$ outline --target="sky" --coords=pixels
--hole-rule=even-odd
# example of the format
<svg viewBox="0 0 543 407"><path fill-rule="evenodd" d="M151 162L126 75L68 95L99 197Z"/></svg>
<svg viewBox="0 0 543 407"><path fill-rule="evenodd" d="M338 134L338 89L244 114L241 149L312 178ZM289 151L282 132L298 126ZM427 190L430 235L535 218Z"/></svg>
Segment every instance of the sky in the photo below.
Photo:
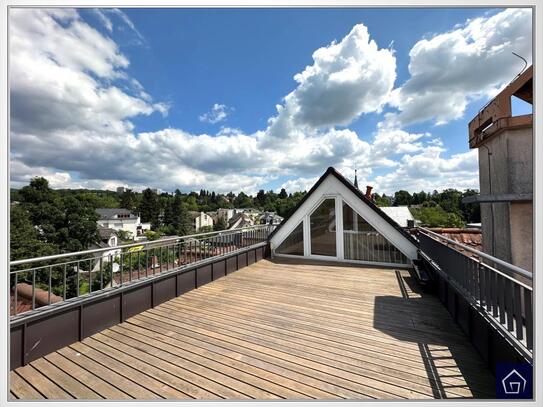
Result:
<svg viewBox="0 0 543 407"><path fill-rule="evenodd" d="M405 9L65 9L9 9L10 157L10 174L12 187L25 186L33 176L45 176L54 188L114 189L120 185L138 190L148 187L169 191L209 190L254 193L260 189L292 192L309 189L330 165L352 180L356 168L360 185L373 185L375 193L389 193L402 189L410 191L478 188L477 150L469 150L467 126L479 109L517 75L525 65L512 51L532 62L532 17L530 9ZM531 113L531 107L514 100L514 114Z"/></svg>

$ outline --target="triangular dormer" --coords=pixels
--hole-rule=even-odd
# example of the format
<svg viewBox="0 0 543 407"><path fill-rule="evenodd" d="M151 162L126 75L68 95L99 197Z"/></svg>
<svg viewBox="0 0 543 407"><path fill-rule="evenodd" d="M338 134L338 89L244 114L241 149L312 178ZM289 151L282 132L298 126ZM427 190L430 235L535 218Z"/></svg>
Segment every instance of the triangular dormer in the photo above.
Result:
<svg viewBox="0 0 543 407"><path fill-rule="evenodd" d="M416 241L394 221L365 196L350 182L330 166L294 210L270 236L270 243L273 256L289 256L372 264L396 266L410 266L412 260L417 258L417 248Z"/></svg>

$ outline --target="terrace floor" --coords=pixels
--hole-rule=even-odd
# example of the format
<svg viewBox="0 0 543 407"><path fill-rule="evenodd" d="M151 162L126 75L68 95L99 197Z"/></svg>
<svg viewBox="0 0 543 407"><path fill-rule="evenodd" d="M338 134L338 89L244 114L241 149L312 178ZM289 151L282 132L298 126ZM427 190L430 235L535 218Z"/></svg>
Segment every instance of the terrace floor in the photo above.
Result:
<svg viewBox="0 0 543 407"><path fill-rule="evenodd" d="M92 399L100 398L117 399L222 399L308 399L365 399L494 397L494 379L479 356L436 297L423 293L408 271L280 260L262 260L252 265L137 315L124 322L10 372L11 398Z"/></svg>

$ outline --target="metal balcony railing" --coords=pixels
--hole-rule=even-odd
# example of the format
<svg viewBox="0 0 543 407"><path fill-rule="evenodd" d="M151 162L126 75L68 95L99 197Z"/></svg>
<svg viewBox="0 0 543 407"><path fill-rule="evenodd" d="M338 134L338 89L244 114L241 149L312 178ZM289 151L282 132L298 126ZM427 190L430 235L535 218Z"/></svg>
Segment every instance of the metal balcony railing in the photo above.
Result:
<svg viewBox="0 0 543 407"><path fill-rule="evenodd" d="M276 227L272 225L257 225L245 228L189 235L76 252L14 261L10 262L10 320L21 318L42 309L54 307L67 301L75 301L129 284L145 278L151 278L162 273L190 266L214 257L223 256L251 246L266 242L270 233Z"/></svg>
<svg viewBox="0 0 543 407"><path fill-rule="evenodd" d="M532 273L426 229L419 228L420 249L423 256L435 265L465 298L470 303L486 316L493 326L503 334L514 346L518 351L531 361L533 346L533 314Z"/></svg>

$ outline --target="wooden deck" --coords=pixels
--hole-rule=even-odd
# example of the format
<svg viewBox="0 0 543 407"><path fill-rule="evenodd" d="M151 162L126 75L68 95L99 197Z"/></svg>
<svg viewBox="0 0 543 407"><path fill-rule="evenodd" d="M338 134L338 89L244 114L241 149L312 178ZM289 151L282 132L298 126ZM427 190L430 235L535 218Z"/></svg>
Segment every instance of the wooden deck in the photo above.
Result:
<svg viewBox="0 0 543 407"><path fill-rule="evenodd" d="M25 399L51 398L110 399L252 399L368 399L428 399L437 398L494 397L494 380L479 356L436 297L422 293L407 271L263 260L133 317L127 321L10 372L11 397Z"/></svg>

